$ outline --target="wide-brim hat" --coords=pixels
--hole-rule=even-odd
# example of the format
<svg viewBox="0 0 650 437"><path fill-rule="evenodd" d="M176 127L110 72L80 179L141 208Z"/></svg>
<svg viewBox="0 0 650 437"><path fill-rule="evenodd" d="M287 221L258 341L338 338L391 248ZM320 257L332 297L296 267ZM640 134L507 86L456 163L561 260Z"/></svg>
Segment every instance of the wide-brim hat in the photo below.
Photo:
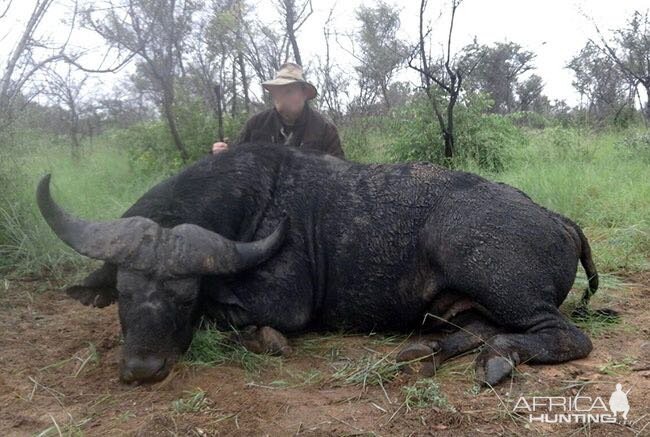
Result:
<svg viewBox="0 0 650 437"><path fill-rule="evenodd" d="M274 79L263 82L262 85L266 90L270 90L270 88L299 83L304 85L307 92L307 99L309 100L315 98L317 94L317 90L315 86L305 80L303 76L303 70L301 66L294 63L289 62L282 65L279 70L278 70Z"/></svg>

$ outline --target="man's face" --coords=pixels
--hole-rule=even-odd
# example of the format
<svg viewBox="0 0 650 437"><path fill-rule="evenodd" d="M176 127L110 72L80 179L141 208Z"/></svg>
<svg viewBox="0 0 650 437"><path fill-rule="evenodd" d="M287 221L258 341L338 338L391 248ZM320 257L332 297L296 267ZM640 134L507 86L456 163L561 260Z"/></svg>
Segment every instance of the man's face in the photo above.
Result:
<svg viewBox="0 0 650 437"><path fill-rule="evenodd" d="M272 97L275 108L285 119L294 120L302 113L307 97L307 90L300 84L290 84L279 86L269 87L269 91Z"/></svg>

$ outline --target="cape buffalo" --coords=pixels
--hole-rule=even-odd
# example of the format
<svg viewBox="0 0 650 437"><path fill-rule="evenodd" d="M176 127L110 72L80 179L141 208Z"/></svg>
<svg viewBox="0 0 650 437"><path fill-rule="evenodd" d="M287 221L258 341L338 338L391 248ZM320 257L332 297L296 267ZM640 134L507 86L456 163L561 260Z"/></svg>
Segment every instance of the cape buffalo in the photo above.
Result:
<svg viewBox="0 0 650 437"><path fill-rule="evenodd" d="M573 285L579 259L590 281L582 302L583 308L599 282L588 242L578 226L565 217L541 207L516 188L427 163L365 165L275 145L249 144L200 160L147 192L119 220L94 222L72 217L55 204L49 193L49 175L42 179L37 190L38 205L44 218L59 237L78 252L106 263L67 292L85 304L103 307L117 300L124 341L120 371L122 381L155 381L163 379L190 344L195 325L202 315L223 327L248 328L248 336L272 352L286 351L283 333L320 330L389 331L429 330L447 325L462 328L433 343L410 345L398 357L399 361L423 358L430 366L486 343L477 360L477 375L483 383L498 384L519 362L556 363L588 356L592 348L591 340L558 310Z"/></svg>

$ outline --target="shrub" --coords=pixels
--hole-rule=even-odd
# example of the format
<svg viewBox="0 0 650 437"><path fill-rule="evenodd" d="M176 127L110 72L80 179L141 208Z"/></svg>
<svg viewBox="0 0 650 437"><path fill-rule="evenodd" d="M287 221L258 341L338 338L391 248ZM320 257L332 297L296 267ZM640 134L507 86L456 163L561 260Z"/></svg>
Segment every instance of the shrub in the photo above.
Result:
<svg viewBox="0 0 650 437"><path fill-rule="evenodd" d="M497 172L503 170L510 158L510 151L518 148L526 139L508 118L494 114L486 114L485 111L489 104L488 100L479 95L464 104L458 105L455 110L455 156L451 164L457 167L477 167L483 170ZM432 111L430 103L424 98L415 101L396 110L392 118L392 134L394 138L390 155L392 161L427 161L445 165L441 131Z"/></svg>
<svg viewBox="0 0 650 437"><path fill-rule="evenodd" d="M512 159L512 153L521 148L525 144L526 138L519 129L515 127L511 120L506 117L496 114L487 114L482 111L485 104L473 103L458 110L457 125L457 132L458 154L461 161L467 161L482 170L493 172L501 172Z"/></svg>
<svg viewBox="0 0 650 437"><path fill-rule="evenodd" d="M181 158L180 153L175 146L166 121L161 119L142 123L134 125L116 134L115 141L126 149L130 159L135 169L148 174L162 173L171 174L186 165ZM209 153L213 142L217 139L217 121L211 111L210 112L200 100L180 97L175 107L176 118L178 130L189 156L190 163ZM245 113L233 118L226 114L224 118L224 136L232 140L236 139L247 117Z"/></svg>
<svg viewBox="0 0 650 437"><path fill-rule="evenodd" d="M515 126L533 129L542 129L550 127L556 124L557 122L545 115L531 111L519 111L507 115L507 118L512 121Z"/></svg>
<svg viewBox="0 0 650 437"><path fill-rule="evenodd" d="M633 131L624 136L621 140L615 143L616 148L626 156L631 159L638 159L646 163L650 163L650 130L636 130L638 131Z"/></svg>

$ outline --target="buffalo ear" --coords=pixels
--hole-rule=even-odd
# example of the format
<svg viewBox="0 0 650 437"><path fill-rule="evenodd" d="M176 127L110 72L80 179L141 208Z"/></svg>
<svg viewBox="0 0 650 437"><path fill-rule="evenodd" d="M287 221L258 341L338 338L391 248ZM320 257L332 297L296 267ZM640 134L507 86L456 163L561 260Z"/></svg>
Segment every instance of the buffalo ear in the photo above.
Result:
<svg viewBox="0 0 650 437"><path fill-rule="evenodd" d="M79 301L84 305L102 308L115 302L118 297L118 292L116 288L117 276L117 266L109 263L104 263L103 266L91 273L83 280L81 284L68 287L65 291L71 297Z"/></svg>

